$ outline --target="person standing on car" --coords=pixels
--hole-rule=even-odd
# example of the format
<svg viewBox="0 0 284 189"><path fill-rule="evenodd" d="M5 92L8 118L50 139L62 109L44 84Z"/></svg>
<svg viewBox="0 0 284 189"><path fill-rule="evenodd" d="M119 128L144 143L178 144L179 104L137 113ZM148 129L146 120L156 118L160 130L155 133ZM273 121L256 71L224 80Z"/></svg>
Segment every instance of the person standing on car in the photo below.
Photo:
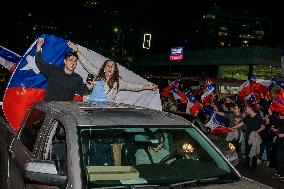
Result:
<svg viewBox="0 0 284 189"><path fill-rule="evenodd" d="M233 127L233 129L237 129L245 125L246 126L245 141L245 153L246 157L245 166L246 168L250 168L253 172L256 169L257 165L257 155L255 155L252 157L248 156L251 152L252 145L248 143L253 139L249 138L253 136L254 135L250 135L254 132L254 134L258 134L263 130L265 129L264 123L262 118L260 114L259 113L258 108L256 104L247 104L245 108L245 113L246 111L247 115L242 122L237 125Z"/></svg>
<svg viewBox="0 0 284 189"><path fill-rule="evenodd" d="M88 88L92 88L90 84L85 85L82 78L79 74L75 73L74 71L77 65L78 55L74 52L69 52L65 54L64 61L64 68L55 65L46 63L43 59L42 56L41 48L44 43L44 38L39 38L36 45L36 50L35 61L36 65L42 74L48 78L45 93L44 99L47 101L69 101L74 99L75 93L84 94L90 93Z"/></svg>

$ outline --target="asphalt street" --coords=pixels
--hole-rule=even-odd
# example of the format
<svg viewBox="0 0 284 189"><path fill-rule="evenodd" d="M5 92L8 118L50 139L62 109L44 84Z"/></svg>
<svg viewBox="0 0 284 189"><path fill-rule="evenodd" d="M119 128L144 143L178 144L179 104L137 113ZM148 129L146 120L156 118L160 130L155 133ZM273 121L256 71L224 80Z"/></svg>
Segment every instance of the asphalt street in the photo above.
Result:
<svg viewBox="0 0 284 189"><path fill-rule="evenodd" d="M284 189L284 181L279 180L271 178L275 172L275 169L267 166L266 163L267 162L262 162L262 163L258 165L257 170L254 172L248 169L245 169L243 165L245 159L241 158L239 163L236 168L243 176L257 181L272 187L276 189Z"/></svg>

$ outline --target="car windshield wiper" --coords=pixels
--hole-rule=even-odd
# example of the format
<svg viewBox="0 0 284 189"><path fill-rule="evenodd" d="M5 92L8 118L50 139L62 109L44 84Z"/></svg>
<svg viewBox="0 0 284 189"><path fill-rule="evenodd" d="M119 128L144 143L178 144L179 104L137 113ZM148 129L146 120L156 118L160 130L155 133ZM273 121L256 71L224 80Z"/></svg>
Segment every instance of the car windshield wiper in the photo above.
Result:
<svg viewBox="0 0 284 189"><path fill-rule="evenodd" d="M170 185L171 186L178 186L192 184L196 185L201 184L212 184L219 183L217 184L223 183L227 183L239 181L236 179L221 179L216 177L212 177L212 178L199 179L195 179L183 182L177 183Z"/></svg>

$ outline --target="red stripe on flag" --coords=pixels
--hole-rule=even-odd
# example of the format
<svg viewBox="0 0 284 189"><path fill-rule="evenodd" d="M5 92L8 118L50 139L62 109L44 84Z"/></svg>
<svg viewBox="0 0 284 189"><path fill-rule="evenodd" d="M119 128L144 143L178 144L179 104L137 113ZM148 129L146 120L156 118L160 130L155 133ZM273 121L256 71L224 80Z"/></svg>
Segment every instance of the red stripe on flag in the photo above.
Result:
<svg viewBox="0 0 284 189"><path fill-rule="evenodd" d="M190 107L189 112L190 110L190 115L197 116L198 112L202 109L202 104L197 101Z"/></svg>
<svg viewBox="0 0 284 189"><path fill-rule="evenodd" d="M8 88L5 93L5 95L3 101L3 107L4 113L7 119L12 127L15 131L18 131L22 122L24 117L32 103L40 101L43 101L44 95L44 89L38 89L24 88L17 87L13 88Z"/></svg>
<svg viewBox="0 0 284 189"><path fill-rule="evenodd" d="M284 89L281 89L278 95L277 94L275 98L277 98L280 102L280 103L278 102L274 99L271 104L270 107L271 110L279 113L283 115L284 115L284 104L283 106L284 102Z"/></svg>

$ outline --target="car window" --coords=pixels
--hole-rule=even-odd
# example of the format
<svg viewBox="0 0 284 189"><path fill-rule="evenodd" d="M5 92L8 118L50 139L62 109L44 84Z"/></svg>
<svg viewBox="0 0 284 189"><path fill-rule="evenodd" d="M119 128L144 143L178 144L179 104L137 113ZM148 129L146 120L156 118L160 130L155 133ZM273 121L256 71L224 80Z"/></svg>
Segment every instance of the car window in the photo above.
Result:
<svg viewBox="0 0 284 189"><path fill-rule="evenodd" d="M53 120L52 129L51 129L49 138L47 142L47 150L45 154L44 155L45 159L53 161L56 167L58 174L67 176L68 171L67 160L67 152L66 135L64 127L62 123L56 120Z"/></svg>
<svg viewBox="0 0 284 189"><path fill-rule="evenodd" d="M26 121L25 122L24 126L20 133L20 139L24 146L31 152L33 152L35 143L38 136L39 132L43 125L46 115L45 113L37 109L33 109L29 114L29 115Z"/></svg>
<svg viewBox="0 0 284 189"><path fill-rule="evenodd" d="M138 127L128 128L106 129L95 127L87 127L79 126L78 130L82 168L86 182L91 187L103 187L102 183L112 185L124 183L124 180L134 180L141 184L152 184L165 185L178 183L193 180L213 178L227 178L238 180L238 176L220 153L204 137L196 128L144 128ZM109 170L110 174L106 174Z"/></svg>

